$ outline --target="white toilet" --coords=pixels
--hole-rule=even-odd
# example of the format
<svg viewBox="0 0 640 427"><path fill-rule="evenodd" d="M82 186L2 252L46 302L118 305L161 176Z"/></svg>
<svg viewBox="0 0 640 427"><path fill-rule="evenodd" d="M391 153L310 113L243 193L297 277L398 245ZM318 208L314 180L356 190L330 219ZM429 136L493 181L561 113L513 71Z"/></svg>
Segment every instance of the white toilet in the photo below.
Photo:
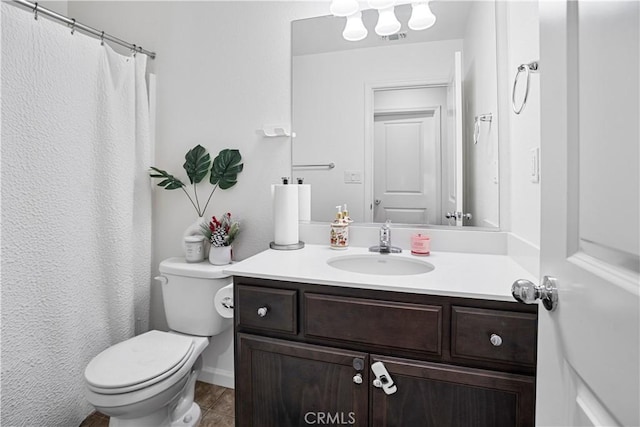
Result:
<svg viewBox="0 0 640 427"><path fill-rule="evenodd" d="M171 258L161 262L159 268L161 275L155 278L161 282L166 316L170 332L150 331L110 347L92 359L85 369L86 398L98 411L111 417L109 425L113 427L176 426L190 427L197 426L201 417L201 410L194 401L195 382L202 365L201 353L209 345L209 337L219 334L232 325L233 303L228 285L232 283L232 279L223 273L223 268L206 263L188 263L182 258Z"/></svg>

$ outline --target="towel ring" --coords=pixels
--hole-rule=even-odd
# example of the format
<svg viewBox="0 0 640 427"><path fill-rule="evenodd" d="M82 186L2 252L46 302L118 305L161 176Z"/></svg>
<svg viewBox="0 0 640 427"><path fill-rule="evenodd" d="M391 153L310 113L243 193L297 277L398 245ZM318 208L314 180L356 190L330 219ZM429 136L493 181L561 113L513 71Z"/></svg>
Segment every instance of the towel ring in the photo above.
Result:
<svg viewBox="0 0 640 427"><path fill-rule="evenodd" d="M522 64L518 67L516 75L514 81L512 93L512 107L515 114L519 115L525 107L528 97L530 86L530 73L538 71L538 62L535 61L528 64ZM520 106L517 106L516 97L516 90L519 78L521 73L524 72L526 79L524 97Z"/></svg>

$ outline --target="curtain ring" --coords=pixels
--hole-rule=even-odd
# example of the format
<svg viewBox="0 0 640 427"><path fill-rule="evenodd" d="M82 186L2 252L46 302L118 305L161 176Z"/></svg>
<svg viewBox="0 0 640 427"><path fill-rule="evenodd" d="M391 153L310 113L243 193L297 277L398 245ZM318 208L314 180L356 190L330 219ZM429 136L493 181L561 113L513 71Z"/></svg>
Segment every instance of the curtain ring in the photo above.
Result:
<svg viewBox="0 0 640 427"><path fill-rule="evenodd" d="M135 44L133 44L133 50L132 48L133 53L133 57L135 58L137 53L137 48Z"/></svg>
<svg viewBox="0 0 640 427"><path fill-rule="evenodd" d="M72 18L73 24L72 22L71 31L71 35L73 35L75 31L76 19L74 18Z"/></svg>
<svg viewBox="0 0 640 427"><path fill-rule="evenodd" d="M512 107L515 114L519 115L522 111L527 101L529 93L530 85L530 75L532 71L538 71L538 62L532 62L528 64L522 64L518 67L516 75L514 81L512 93ZM521 105L517 107L516 96L516 90L518 82L519 76L524 71L526 79L524 96Z"/></svg>
<svg viewBox="0 0 640 427"><path fill-rule="evenodd" d="M104 46L104 34L105 34L103 30L101 33L100 39L101 41L101 46Z"/></svg>
<svg viewBox="0 0 640 427"><path fill-rule="evenodd" d="M38 18L38 2L35 2L33 10L34 12L34 19L37 20Z"/></svg>

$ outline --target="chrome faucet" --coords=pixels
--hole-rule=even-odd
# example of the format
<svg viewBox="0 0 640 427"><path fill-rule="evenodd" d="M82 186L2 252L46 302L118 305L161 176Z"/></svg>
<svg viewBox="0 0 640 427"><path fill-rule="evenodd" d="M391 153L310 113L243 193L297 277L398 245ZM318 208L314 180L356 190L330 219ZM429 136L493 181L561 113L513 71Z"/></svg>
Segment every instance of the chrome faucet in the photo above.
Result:
<svg viewBox="0 0 640 427"><path fill-rule="evenodd" d="M371 246L369 249L370 252L389 253L402 253L402 248L391 246L391 235L390 220L387 220L382 226L379 231L379 245Z"/></svg>

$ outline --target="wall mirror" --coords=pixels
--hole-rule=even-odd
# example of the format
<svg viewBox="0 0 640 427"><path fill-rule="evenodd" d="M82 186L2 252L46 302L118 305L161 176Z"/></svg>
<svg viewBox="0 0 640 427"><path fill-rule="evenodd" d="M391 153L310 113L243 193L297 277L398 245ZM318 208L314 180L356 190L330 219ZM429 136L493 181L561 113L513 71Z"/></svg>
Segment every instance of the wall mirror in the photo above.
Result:
<svg viewBox="0 0 640 427"><path fill-rule="evenodd" d="M374 10L362 10L362 18L369 35L357 43L344 40L342 34L347 19L333 16L324 16L294 21L292 27L292 128L296 135L292 140L292 177L304 177L304 183L312 185L312 221L332 221L338 205L346 204L355 223L378 223L389 219L396 224L499 227L499 191L496 35L495 3L491 1L433 1L430 7L438 19L433 27L420 31L410 30L407 25L411 11L411 4L396 5L395 12L403 27L397 35L381 37L374 32L378 13Z"/></svg>

